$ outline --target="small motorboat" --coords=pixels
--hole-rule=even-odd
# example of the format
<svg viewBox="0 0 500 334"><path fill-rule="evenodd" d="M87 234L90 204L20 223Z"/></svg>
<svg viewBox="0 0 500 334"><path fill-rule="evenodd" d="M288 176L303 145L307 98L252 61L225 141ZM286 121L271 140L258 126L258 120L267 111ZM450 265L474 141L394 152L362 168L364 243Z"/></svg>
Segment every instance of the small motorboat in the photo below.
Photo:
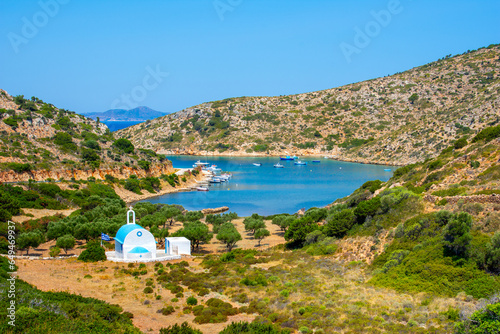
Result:
<svg viewBox="0 0 500 334"><path fill-rule="evenodd" d="M307 162L306 162L299 160L293 163L296 165L303 166L307 165Z"/></svg>
<svg viewBox="0 0 500 334"><path fill-rule="evenodd" d="M205 167L209 165L209 163L207 162L201 162L201 160L198 160L197 162L193 164L193 166L194 168L199 167Z"/></svg>
<svg viewBox="0 0 500 334"><path fill-rule="evenodd" d="M209 167L203 167L205 170L210 171L214 173L220 172L222 170L216 166L218 165L213 165Z"/></svg>
<svg viewBox="0 0 500 334"><path fill-rule="evenodd" d="M318 160L314 160L311 162L315 163L319 163L322 161Z"/></svg>
<svg viewBox="0 0 500 334"><path fill-rule="evenodd" d="M253 163L254 166L258 166L258 167L262 166L262 163Z"/></svg>
<svg viewBox="0 0 500 334"><path fill-rule="evenodd" d="M274 168L284 168L284 166L279 163L278 163L274 165Z"/></svg>
<svg viewBox="0 0 500 334"><path fill-rule="evenodd" d="M196 187L196 190L199 191L209 191L209 188L207 187Z"/></svg>
<svg viewBox="0 0 500 334"><path fill-rule="evenodd" d="M208 182L213 183L221 183L221 180L219 178L215 177L213 178Z"/></svg>
<svg viewBox="0 0 500 334"><path fill-rule="evenodd" d="M391 169L384 169L384 171L385 171L389 172L393 170Z"/></svg>
<svg viewBox="0 0 500 334"><path fill-rule="evenodd" d="M294 157L288 156L284 157L280 157L280 160L289 161L293 161L294 159Z"/></svg>

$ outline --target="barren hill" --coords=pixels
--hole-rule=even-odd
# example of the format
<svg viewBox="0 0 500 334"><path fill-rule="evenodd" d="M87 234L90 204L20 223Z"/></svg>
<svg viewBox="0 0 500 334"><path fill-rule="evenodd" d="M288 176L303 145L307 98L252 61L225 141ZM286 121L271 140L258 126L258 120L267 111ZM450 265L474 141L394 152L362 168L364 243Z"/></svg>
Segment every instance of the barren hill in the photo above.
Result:
<svg viewBox="0 0 500 334"><path fill-rule="evenodd" d="M191 154L209 155L214 154L240 155L249 154L277 155L284 154L311 155L329 155L342 160L403 165L420 161L436 156L441 150L459 138L475 134L483 128L499 122L500 62L500 45L491 46L455 56L449 56L429 64L390 76L321 91L287 96L265 97L241 97L201 104L154 120L118 131L116 136L129 139L138 147L154 150L158 153Z"/></svg>

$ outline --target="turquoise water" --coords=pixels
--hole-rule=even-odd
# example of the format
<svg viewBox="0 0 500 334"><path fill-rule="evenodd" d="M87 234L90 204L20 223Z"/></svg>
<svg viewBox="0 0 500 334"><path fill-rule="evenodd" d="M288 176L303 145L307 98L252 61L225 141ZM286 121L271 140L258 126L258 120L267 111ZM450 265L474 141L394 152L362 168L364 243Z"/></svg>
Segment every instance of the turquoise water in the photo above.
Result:
<svg viewBox="0 0 500 334"><path fill-rule="evenodd" d="M130 126L138 124L143 122L145 121L101 121L106 125L107 125L111 132L117 131Z"/></svg>
<svg viewBox="0 0 500 334"><path fill-rule="evenodd" d="M393 167L342 162L315 157L301 159L307 162L308 166L295 166L292 161L280 161L278 157L210 157L200 159L216 165L224 171L230 171L234 177L228 182L210 185L210 192L183 192L165 195L146 200L153 203L179 204L190 210L228 206L230 211L235 212L240 216L248 216L255 212L261 215L268 215L282 213L294 213L303 208L320 207L331 203L337 199L349 195L366 181L379 179L386 182L392 175ZM185 156L167 156L175 168L189 168L201 157ZM286 167L274 169L273 165L278 162ZM261 167L252 166L254 162L262 163ZM312 160L320 160L320 163L312 163ZM383 171L389 167L391 171Z"/></svg>

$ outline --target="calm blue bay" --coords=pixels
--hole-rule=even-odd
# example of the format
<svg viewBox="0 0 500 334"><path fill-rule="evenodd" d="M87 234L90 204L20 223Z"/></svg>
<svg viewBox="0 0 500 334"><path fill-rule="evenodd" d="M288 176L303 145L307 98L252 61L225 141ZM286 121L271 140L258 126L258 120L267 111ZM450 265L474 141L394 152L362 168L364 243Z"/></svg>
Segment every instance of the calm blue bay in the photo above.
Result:
<svg viewBox="0 0 500 334"><path fill-rule="evenodd" d="M386 181L391 177L395 167L361 164L342 162L320 158L304 158L303 161L307 161L308 166L295 166L292 161L281 161L285 168L273 168L274 163L279 162L279 157L204 157L200 160L215 164L224 171L230 171L234 177L228 182L210 185L210 192L184 192L169 194L146 200L152 203L178 204L189 210L197 210L228 206L230 211L235 212L240 216L248 216L255 212L261 215L269 215L281 213L294 213L302 208L321 207L350 194L365 182L371 180L378 180ZM190 168L200 157L186 156L167 156L175 168ZM261 167L253 166L254 161L262 163ZM312 163L312 160L320 160L320 163ZM390 168L391 172L383 170Z"/></svg>

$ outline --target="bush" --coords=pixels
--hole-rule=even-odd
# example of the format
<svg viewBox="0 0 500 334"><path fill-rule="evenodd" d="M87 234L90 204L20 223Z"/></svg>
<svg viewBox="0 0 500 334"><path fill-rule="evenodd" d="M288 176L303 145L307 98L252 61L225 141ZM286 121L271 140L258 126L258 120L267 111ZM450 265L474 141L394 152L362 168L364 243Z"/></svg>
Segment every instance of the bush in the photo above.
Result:
<svg viewBox="0 0 500 334"><path fill-rule="evenodd" d="M17 173L22 173L31 171L32 167L29 163L18 163L12 162L7 165L9 169L10 169L16 172Z"/></svg>
<svg viewBox="0 0 500 334"><path fill-rule="evenodd" d="M173 306L168 306L166 307L161 309L156 312L163 314L161 315L169 315L175 312L175 310Z"/></svg>
<svg viewBox="0 0 500 334"><path fill-rule="evenodd" d="M200 330L193 328L186 322L185 322L180 325L180 326L177 324L170 326L166 328L161 328L160 330L160 334L203 334Z"/></svg>
<svg viewBox="0 0 500 334"><path fill-rule="evenodd" d="M500 273L500 232L496 232L494 236L492 237L490 242L486 245L487 252L486 253L486 263L488 267L491 272Z"/></svg>
<svg viewBox="0 0 500 334"><path fill-rule="evenodd" d="M49 252L49 255L52 257L57 257L60 253L61 252L60 248L56 246L57 247L52 247Z"/></svg>
<svg viewBox="0 0 500 334"><path fill-rule="evenodd" d="M153 288L149 286L148 285L145 289L144 287L143 293L148 294L153 293Z"/></svg>
<svg viewBox="0 0 500 334"><path fill-rule="evenodd" d="M452 146L456 149L460 149L464 147L468 144L467 139L464 137L455 141L454 145Z"/></svg>
<svg viewBox="0 0 500 334"><path fill-rule="evenodd" d="M186 301L187 305L191 305L193 306L197 305L198 302L196 298L191 296L189 297L188 297Z"/></svg>
<svg viewBox="0 0 500 334"><path fill-rule="evenodd" d="M270 324L259 323L255 322L251 323L245 322L240 322L236 323L232 322L232 323L223 329L219 334L287 334L291 333L287 330L282 330L277 328Z"/></svg>
<svg viewBox="0 0 500 334"><path fill-rule="evenodd" d="M447 249L459 256L464 256L467 250L472 239L472 237L469 232L472 226L472 218L469 214L465 213L460 213L453 218L446 226L443 233L444 240L444 244Z"/></svg>
<svg viewBox="0 0 500 334"><path fill-rule="evenodd" d="M87 245L87 248L79 255L78 260L85 262L92 262L103 261L107 260L104 248L102 248L99 244L94 242Z"/></svg>
<svg viewBox="0 0 500 334"><path fill-rule="evenodd" d="M151 162L145 160L142 160L138 161L138 163L139 167L145 170L149 170L151 165Z"/></svg>
<svg viewBox="0 0 500 334"><path fill-rule="evenodd" d="M486 128L479 132L472 140L473 143L481 140L485 140L485 142L488 142L500 136L500 125L496 125L498 126L490 127Z"/></svg>
<svg viewBox="0 0 500 334"><path fill-rule="evenodd" d="M352 209L345 209L339 212L335 212L331 215L327 217L327 223L325 227L325 233L329 236L340 238L344 236L352 227L356 221L356 217Z"/></svg>
<svg viewBox="0 0 500 334"><path fill-rule="evenodd" d="M500 333L500 303L496 297L496 303L493 303L486 306L484 308L473 313L471 317L460 323L455 326L455 334L477 334Z"/></svg>
<svg viewBox="0 0 500 334"><path fill-rule="evenodd" d="M120 138L113 143L113 147L114 146L121 150L125 153L133 153L135 148L134 146L128 139Z"/></svg>
<svg viewBox="0 0 500 334"><path fill-rule="evenodd" d="M374 180L372 181L368 181L364 183L361 187L361 189L368 189L371 193L375 193L374 192L382 187L382 181L378 180Z"/></svg>

